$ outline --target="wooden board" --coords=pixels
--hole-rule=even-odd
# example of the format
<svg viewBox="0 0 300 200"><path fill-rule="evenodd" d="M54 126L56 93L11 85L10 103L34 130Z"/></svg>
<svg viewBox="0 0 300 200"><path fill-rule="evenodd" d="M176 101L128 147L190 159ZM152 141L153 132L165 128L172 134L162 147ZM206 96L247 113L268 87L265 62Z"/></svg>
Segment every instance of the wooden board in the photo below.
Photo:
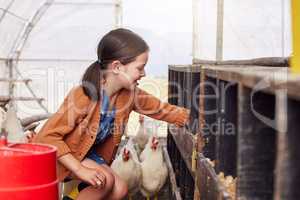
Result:
<svg viewBox="0 0 300 200"><path fill-rule="evenodd" d="M179 128L174 125L169 125L169 130L175 142L177 147L181 154L181 156L188 168L192 176L194 173L192 170L191 162L192 162L193 143L193 138L190 133L189 135L187 131L187 130L183 128Z"/></svg>
<svg viewBox="0 0 300 200"><path fill-rule="evenodd" d="M168 167L169 175L169 181L171 189L173 195L171 196L175 197L176 200L182 200L182 197L181 199L179 188L177 186L176 179L173 167L167 150L165 146L163 149L163 150L165 161Z"/></svg>
<svg viewBox="0 0 300 200"><path fill-rule="evenodd" d="M224 172L225 176L230 175L236 178L236 172L237 158L236 154L237 150L237 113L238 107L237 103L238 99L237 90L237 84L233 84L229 82L221 80L217 80L217 87L220 95L217 101L217 123L218 121L217 128L215 145L216 157L216 168L217 172Z"/></svg>
<svg viewBox="0 0 300 200"><path fill-rule="evenodd" d="M250 66L214 66L204 65L203 68L206 75L210 77L227 81L240 83L247 87L257 90L273 93L273 94L278 90L282 89L286 89L286 91L289 96L300 100L300 76L294 76L290 73L289 68L283 67L272 67Z"/></svg>
<svg viewBox="0 0 300 200"><path fill-rule="evenodd" d="M280 200L285 199L292 200L296 200L300 199L300 192L299 188L300 182L300 167L299 169L300 161L300 156L299 141L300 137L299 133L300 127L299 121L300 115L300 102L293 100L288 100L288 102L281 102L280 106L287 106L286 113L280 113L285 116L281 117L281 120L288 122L286 127L282 128L282 132L278 133L278 137L277 144L278 142L277 155L277 165L275 173L276 175L276 187L275 200Z"/></svg>
<svg viewBox="0 0 300 200"><path fill-rule="evenodd" d="M264 57L260 58L249 59L239 60L224 60L218 61L208 60L194 59L193 62L195 64L208 65L206 64L213 65L249 65L254 66L252 65L263 66L275 66L280 67L285 66L285 67L289 66L290 62L290 58L286 57Z"/></svg>
<svg viewBox="0 0 300 200"><path fill-rule="evenodd" d="M172 71L181 72L200 72L201 70L201 65L199 64L196 64L192 65L169 65L168 68L169 66L169 71L172 70Z"/></svg>
<svg viewBox="0 0 300 200"><path fill-rule="evenodd" d="M238 184L237 193L237 197L241 199L249 199L269 200L273 198L274 173L276 153L276 131L271 127L259 119L253 112L254 109L258 113L271 119L274 119L275 111L275 97L272 95L260 92L255 94L250 102L251 89L239 85L239 110L238 139L238 166L237 171L238 177L237 186Z"/></svg>
<svg viewBox="0 0 300 200"><path fill-rule="evenodd" d="M196 173L198 178L197 183L197 185L200 191L200 199L203 200L231 200L231 198L227 192L226 193L225 189L218 179L217 175L214 169L208 162L202 153L198 154L197 166L198 166Z"/></svg>

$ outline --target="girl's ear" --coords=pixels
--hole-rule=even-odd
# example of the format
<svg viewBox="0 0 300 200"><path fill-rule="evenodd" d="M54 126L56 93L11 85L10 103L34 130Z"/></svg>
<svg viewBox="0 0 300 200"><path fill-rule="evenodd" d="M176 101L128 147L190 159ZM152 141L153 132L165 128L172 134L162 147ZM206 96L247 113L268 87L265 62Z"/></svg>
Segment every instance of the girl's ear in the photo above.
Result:
<svg viewBox="0 0 300 200"><path fill-rule="evenodd" d="M118 74L120 71L121 64L120 61L116 60L117 61L113 61L111 64L112 68L111 68L113 73L116 74Z"/></svg>

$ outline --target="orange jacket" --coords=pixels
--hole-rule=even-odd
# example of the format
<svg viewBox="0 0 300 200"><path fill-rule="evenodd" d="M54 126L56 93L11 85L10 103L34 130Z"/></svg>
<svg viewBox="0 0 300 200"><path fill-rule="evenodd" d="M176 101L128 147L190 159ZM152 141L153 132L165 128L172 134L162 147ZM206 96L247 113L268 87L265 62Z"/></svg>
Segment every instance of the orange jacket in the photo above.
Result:
<svg viewBox="0 0 300 200"><path fill-rule="evenodd" d="M99 125L100 115L100 101L96 102L91 100L85 95L81 86L78 86L71 90L57 112L50 118L37 135L33 138L33 142L50 144L57 147L57 157L70 153L76 158L81 161L94 143ZM133 91L123 89L117 93L115 105L116 111L113 134L103 143L97 147L97 152L105 159L107 163L111 163L121 139L128 121L129 115L132 110L137 112L159 120L163 120L167 122L176 124L178 126L183 126L188 119L188 110L166 103L164 103L155 97L138 88ZM58 161L58 176L59 180L63 180L70 172L62 165Z"/></svg>

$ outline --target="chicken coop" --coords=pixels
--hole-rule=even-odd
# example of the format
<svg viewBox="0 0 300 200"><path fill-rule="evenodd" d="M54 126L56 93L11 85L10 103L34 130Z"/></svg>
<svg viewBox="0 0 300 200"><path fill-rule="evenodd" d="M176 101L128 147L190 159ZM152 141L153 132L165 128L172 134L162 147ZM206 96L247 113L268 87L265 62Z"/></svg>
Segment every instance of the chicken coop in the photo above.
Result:
<svg viewBox="0 0 300 200"><path fill-rule="evenodd" d="M286 59L279 62L272 63L268 61L270 66L265 66L209 64L196 64L192 66L170 66L169 70L171 86L169 91L173 94L169 102L191 109L191 121L196 121L197 126L191 127L186 130L169 127L168 148L180 191L184 199L193 199L193 191L196 191L194 187L198 187L200 199L299 199L299 193L295 187L298 183L298 177L299 171L296 167L300 150L295 143L297 136L297 125L296 120L299 113L299 79L289 74ZM232 176L236 181L234 195L229 195L230 191L220 181L217 176L221 171L226 176ZM200 94L196 108L192 108L192 94ZM193 157L193 147L196 142L198 145L197 156ZM193 159L198 163L193 171L192 167ZM178 88L182 88L182 93L178 93ZM194 83L200 83L197 88Z"/></svg>
<svg viewBox="0 0 300 200"><path fill-rule="evenodd" d="M295 167L298 161L300 149L295 145L297 125L295 120L298 116L299 98L299 74L297 74L299 67L297 52L298 44L295 40L299 36L298 27L293 27L293 57L288 53L290 49L290 26L286 26L291 14L294 25L297 21L295 13L297 6L297 1L282 1L278 9L270 9L270 2L263 5L258 3L255 16L251 8L238 10L234 13L230 12L233 7L246 8L249 2L232 3L220 0L215 2L204 1L194 3L202 12L195 15L193 53L194 57L193 65L169 65L169 103L183 106L191 110L190 123L185 129L179 129L170 125L167 145L176 176L181 196L185 199L261 199L265 200L298 199L300 195L295 186L299 184L298 178L300 171ZM259 31L256 26L264 22L266 15L271 16L280 14L282 23L273 34L262 34L270 28L268 24L264 30L260 30L260 35L265 42L261 42L254 33L252 37L247 37L248 33ZM241 14L244 11L248 15L233 21L233 17ZM270 45L277 36L282 45ZM260 15L258 10L266 8L264 16ZM261 20L252 25L250 18ZM216 11L209 14L204 9ZM248 19L249 24L243 24ZM268 46L266 41L270 42Z"/></svg>

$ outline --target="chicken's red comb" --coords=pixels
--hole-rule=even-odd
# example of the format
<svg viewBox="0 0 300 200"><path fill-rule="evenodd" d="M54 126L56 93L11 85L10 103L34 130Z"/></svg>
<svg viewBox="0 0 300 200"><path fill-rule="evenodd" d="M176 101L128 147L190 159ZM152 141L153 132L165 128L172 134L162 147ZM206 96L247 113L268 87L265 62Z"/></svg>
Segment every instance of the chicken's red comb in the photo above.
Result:
<svg viewBox="0 0 300 200"><path fill-rule="evenodd" d="M124 147L123 154L127 154L125 155L129 154L129 150L128 150L125 148Z"/></svg>
<svg viewBox="0 0 300 200"><path fill-rule="evenodd" d="M158 139L156 137L152 137L152 141L153 145L155 142L157 144L158 143Z"/></svg>

